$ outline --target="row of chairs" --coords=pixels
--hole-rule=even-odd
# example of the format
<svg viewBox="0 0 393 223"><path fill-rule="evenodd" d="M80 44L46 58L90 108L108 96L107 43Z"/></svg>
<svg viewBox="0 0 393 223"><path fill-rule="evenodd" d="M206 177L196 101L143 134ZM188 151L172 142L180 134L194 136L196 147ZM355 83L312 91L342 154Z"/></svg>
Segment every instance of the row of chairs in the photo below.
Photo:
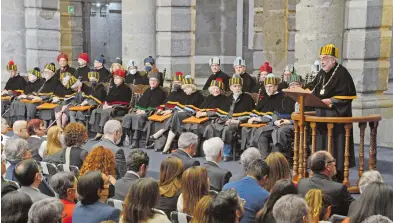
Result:
<svg viewBox="0 0 393 223"><path fill-rule="evenodd" d="M78 177L79 177L79 168L76 166L64 164L59 164L57 165L52 163L40 161L41 162L38 162L42 170L43 175L50 178L52 176L59 172L74 172L75 176Z"/></svg>

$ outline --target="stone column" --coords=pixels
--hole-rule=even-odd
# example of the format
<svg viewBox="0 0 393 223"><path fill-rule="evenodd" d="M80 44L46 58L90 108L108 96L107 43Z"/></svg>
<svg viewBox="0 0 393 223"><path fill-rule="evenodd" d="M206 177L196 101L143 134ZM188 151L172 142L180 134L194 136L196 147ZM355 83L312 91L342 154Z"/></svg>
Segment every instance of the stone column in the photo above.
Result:
<svg viewBox="0 0 393 223"><path fill-rule="evenodd" d="M347 0L346 5L345 21L344 52L343 56L344 64L353 77L356 86L358 98L353 103L353 116L361 116L375 114L381 114L384 120L379 123L377 143L380 145L393 147L393 141L390 129L393 124L393 101L384 93L388 88L388 83L390 67L392 34L393 12L393 0ZM356 126L354 129L355 142L357 142L359 137L359 130Z"/></svg>
<svg viewBox="0 0 393 223"><path fill-rule="evenodd" d="M24 0L2 0L1 3L1 47L1 64L2 66L0 70L3 71L1 77L2 77L1 86L2 90L5 84L9 78L8 72L6 72L6 65L9 60L13 60L17 64L18 68L23 76L26 72L26 59L25 52L26 54L25 39L25 13Z"/></svg>
<svg viewBox="0 0 393 223"><path fill-rule="evenodd" d="M296 28L297 32L295 36L295 65L298 74L302 75L303 77L310 72L311 65L317 60L320 47L327 44L332 43L339 49L341 54L343 47L344 21L345 0L300 0L299 4L296 7Z"/></svg>
<svg viewBox="0 0 393 223"><path fill-rule="evenodd" d="M69 58L69 62L70 66L74 67L78 66L77 62L77 58L79 54L83 51L83 24L82 11L83 13L82 4L82 0L60 0L60 32L61 36L60 47L61 52L66 52ZM72 13L68 13L68 6L73 6L75 11Z"/></svg>
<svg viewBox="0 0 393 223"><path fill-rule="evenodd" d="M37 66L43 69L46 63L52 62L56 62L56 57L58 56L60 48L60 21L59 4L59 0L25 0L25 13L26 35L26 60L27 68L30 69Z"/></svg>
<svg viewBox="0 0 393 223"><path fill-rule="evenodd" d="M130 59L136 60L140 67L143 65L143 59L149 56L156 57L156 0L123 0L122 3L122 57L124 64Z"/></svg>
<svg viewBox="0 0 393 223"><path fill-rule="evenodd" d="M166 78L170 79L175 72L180 71L184 73L184 75L192 75L194 78L195 64L194 58L195 52L195 0L157 0L157 32L156 36L157 48L157 60L156 62L158 67L162 72L166 67Z"/></svg>

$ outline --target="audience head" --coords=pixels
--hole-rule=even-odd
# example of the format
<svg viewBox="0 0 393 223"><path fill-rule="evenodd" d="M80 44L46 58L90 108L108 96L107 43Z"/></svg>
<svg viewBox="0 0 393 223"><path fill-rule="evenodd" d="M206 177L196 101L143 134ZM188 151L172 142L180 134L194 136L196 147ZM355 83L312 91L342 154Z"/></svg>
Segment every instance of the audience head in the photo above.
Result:
<svg viewBox="0 0 393 223"><path fill-rule="evenodd" d="M5 134L4 135L8 133L9 124L8 126L6 119L2 118L1 119L1 134Z"/></svg>
<svg viewBox="0 0 393 223"><path fill-rule="evenodd" d="M148 154L141 150L135 150L137 151L132 151L128 156L126 162L127 170L136 172L140 177L145 177L148 169L149 161L150 160Z"/></svg>
<svg viewBox="0 0 393 223"><path fill-rule="evenodd" d="M198 145L198 137L196 134L189 132L185 132L181 134L178 140L178 147L186 152L190 155L193 156L196 154Z"/></svg>
<svg viewBox="0 0 393 223"><path fill-rule="evenodd" d="M238 196L237 192L233 189L223 191L219 192L212 202L210 206L210 210L209 214L210 214L213 221L211 222L220 223L231 223L240 222L240 221L244 215L244 210L243 206L245 201Z"/></svg>
<svg viewBox="0 0 393 223"><path fill-rule="evenodd" d="M86 127L82 124L78 122L72 122L67 125L64 130L64 138L65 144L67 147L71 147L74 146L79 147L81 146L87 141L88 137L88 133Z"/></svg>
<svg viewBox="0 0 393 223"><path fill-rule="evenodd" d="M359 185L360 193L362 194L365 189L370 183L377 182L383 182L383 180L381 174L380 175L379 171L374 170L370 170L365 172L364 172L359 180Z"/></svg>
<svg viewBox="0 0 393 223"><path fill-rule="evenodd" d="M261 159L262 158L260 153L258 149L254 147L251 147L247 149L241 154L240 161L241 165L242 164L244 172L247 172L249 164L253 161L257 159Z"/></svg>
<svg viewBox="0 0 393 223"><path fill-rule="evenodd" d="M321 191L323 190L317 189L311 189L306 193L305 198L306 201L309 208L310 216L311 214L312 219L316 222L324 220L328 220L331 213L331 209L332 201L329 195L326 194Z"/></svg>
<svg viewBox="0 0 393 223"><path fill-rule="evenodd" d="M1 198L1 220L2 222L13 223L24 223L28 221L28 216L29 210L33 203L30 197L25 193L23 192L13 191L8 193Z"/></svg>
<svg viewBox="0 0 393 223"><path fill-rule="evenodd" d="M122 214L123 222L146 222L153 214L153 210L160 196L159 193L159 187L157 181L150 178L145 178L139 179L136 183L131 186L129 191L125 199Z"/></svg>
<svg viewBox="0 0 393 223"><path fill-rule="evenodd" d="M282 197L276 202L273 208L273 215L276 221L276 223L312 223L312 221L311 217L309 213L308 207L304 199L297 195L295 195L290 194Z"/></svg>
<svg viewBox="0 0 393 223"><path fill-rule="evenodd" d="M1 192L1 197L2 197L11 192L16 191L20 188L15 184L13 183L5 183L2 185Z"/></svg>
<svg viewBox="0 0 393 223"><path fill-rule="evenodd" d="M27 131L29 136L36 135L40 137L44 136L45 134L45 128L43 120L39 119L31 119L31 120L27 122Z"/></svg>
<svg viewBox="0 0 393 223"><path fill-rule="evenodd" d="M251 162L248 167L247 174L249 176L255 178L258 182L260 186L264 187L267 181L269 173L270 172L269 167L265 161L261 159L258 159Z"/></svg>
<svg viewBox="0 0 393 223"><path fill-rule="evenodd" d="M103 131L104 135L104 137L108 139L113 141L116 145L120 143L122 134L122 127L120 122L116 120L110 120L105 123Z"/></svg>
<svg viewBox="0 0 393 223"><path fill-rule="evenodd" d="M191 223L206 223L210 222L210 214L209 210L210 206L213 201L215 196L209 194L202 197L197 204L194 210L192 215L193 217L191 221Z"/></svg>
<svg viewBox="0 0 393 223"><path fill-rule="evenodd" d="M278 199L288 194L298 194L298 192L297 188L290 179L281 179L283 180L278 180L271 190L269 196L265 202L263 209L262 209L258 212L256 218L257 216L256 222L262 223L265 222L265 219L267 215L272 213L273 209L274 206Z"/></svg>
<svg viewBox="0 0 393 223"><path fill-rule="evenodd" d="M24 160L18 163L15 168L14 173L15 176L20 185L28 187L31 186L35 188L38 188L38 186L41 182L43 178L41 173L40 172L39 167L36 162L36 161L32 159L27 159L29 160Z"/></svg>
<svg viewBox="0 0 393 223"><path fill-rule="evenodd" d="M28 223L47 223L51 222L55 223L62 222L63 217L62 214L64 209L64 205L63 204L59 199L55 198L45 198L45 199L35 202L31 207L28 213Z"/></svg>
<svg viewBox="0 0 393 223"><path fill-rule="evenodd" d="M373 182L368 185L365 189L361 195L352 212L350 215L351 222L361 222L367 218L373 215L379 214L388 218L393 219L393 213L392 209L393 205L393 188L386 184L379 182Z"/></svg>
<svg viewBox="0 0 393 223"><path fill-rule="evenodd" d="M67 200L72 202L76 201L76 190L77 182L76 177L75 177L73 172L59 172L51 177L49 181L49 184L58 195L60 199Z"/></svg>
<svg viewBox="0 0 393 223"><path fill-rule="evenodd" d="M61 151L62 149L62 145L64 142L64 140L63 129L57 126L53 126L49 128L47 134L47 142L46 149L44 153L46 155L52 155Z"/></svg>
<svg viewBox="0 0 393 223"><path fill-rule="evenodd" d="M182 187L183 205L183 211L191 216L197 203L203 196L207 195L210 187L210 182L209 184L207 169L201 166L193 166L184 171L182 176L181 183Z"/></svg>
<svg viewBox="0 0 393 223"><path fill-rule="evenodd" d="M217 163L221 161L223 156L223 151L224 143L221 138L217 137L215 137L204 141L203 146L203 150L207 161L212 161L217 162Z"/></svg>
<svg viewBox="0 0 393 223"><path fill-rule="evenodd" d="M178 158L174 157L166 157L162 162L160 168L160 176L159 181L160 191L160 195L168 197L172 197L181 187L181 183L180 183L184 168L182 161Z"/></svg>
<svg viewBox="0 0 393 223"><path fill-rule="evenodd" d="M18 136L24 139L27 139L29 136L27 130L27 122L23 120L17 120L19 121L15 121L13 125L13 133Z"/></svg>
<svg viewBox="0 0 393 223"><path fill-rule="evenodd" d="M393 221L386 217L381 215L375 215L371 216L364 220L362 223L393 223Z"/></svg>
<svg viewBox="0 0 393 223"><path fill-rule="evenodd" d="M319 173L327 176L331 178L336 175L336 164L335 160L331 154L326 151L318 151L311 156L311 170L315 173Z"/></svg>
<svg viewBox="0 0 393 223"><path fill-rule="evenodd" d="M116 165L115 156L113 152L109 149L105 148L101 146L97 146L90 152L89 152L84 161L80 171L80 177L89 171L101 171L102 173L116 177Z"/></svg>
<svg viewBox="0 0 393 223"><path fill-rule="evenodd" d="M79 197L80 202L84 205L89 205L93 204L98 201L103 202L114 195L114 188L110 186L109 177L99 171L92 171L79 178L77 185L77 190Z"/></svg>
<svg viewBox="0 0 393 223"><path fill-rule="evenodd" d="M32 155L29 149L29 146L27 141L21 138L10 138L9 141L8 139L4 148L4 153L7 160L11 162L18 162L22 160L31 159Z"/></svg>
<svg viewBox="0 0 393 223"><path fill-rule="evenodd" d="M268 164L269 168L269 172L268 179L269 179L265 187L266 191L270 191L277 181L281 179L291 179L291 173L290 169L289 164L285 156L278 152L271 152L266 159L266 163Z"/></svg>

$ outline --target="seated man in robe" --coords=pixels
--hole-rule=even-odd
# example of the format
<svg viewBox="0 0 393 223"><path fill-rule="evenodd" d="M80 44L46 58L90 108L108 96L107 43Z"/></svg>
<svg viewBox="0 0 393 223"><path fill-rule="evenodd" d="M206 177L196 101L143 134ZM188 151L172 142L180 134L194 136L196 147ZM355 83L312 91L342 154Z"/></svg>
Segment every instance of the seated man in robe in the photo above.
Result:
<svg viewBox="0 0 393 223"><path fill-rule="evenodd" d="M230 87L232 94L228 97L229 107L229 112L223 112L223 116L215 122L208 125L205 129L203 137L207 139L215 137L221 137L224 142L224 161L228 161L232 160L232 148L231 144L233 139L233 136L239 127L240 123L246 122L252 110L254 109L255 105L253 98L248 94L242 92L243 80L239 75L235 74L229 81Z"/></svg>

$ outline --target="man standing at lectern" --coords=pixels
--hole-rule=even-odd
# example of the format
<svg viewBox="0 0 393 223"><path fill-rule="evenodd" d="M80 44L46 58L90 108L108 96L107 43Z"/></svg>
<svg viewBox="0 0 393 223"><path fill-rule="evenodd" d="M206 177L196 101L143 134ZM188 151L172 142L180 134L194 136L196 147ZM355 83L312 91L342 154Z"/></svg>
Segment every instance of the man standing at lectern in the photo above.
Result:
<svg viewBox="0 0 393 223"><path fill-rule="evenodd" d="M348 71L345 67L338 63L337 59L339 55L339 50L331 43L320 48L319 57L321 65L321 69L312 83L313 88L312 93L323 101L330 108L316 108L316 116L323 117L352 117L352 100L356 98L356 89L352 78ZM344 174L345 130L343 124L334 124L333 133L332 152L337 161L336 163L337 169L337 181L343 182ZM328 133L326 124L317 124L317 150L328 150ZM354 147L352 129L351 131L349 151L350 155L349 160L349 167L355 166Z"/></svg>

